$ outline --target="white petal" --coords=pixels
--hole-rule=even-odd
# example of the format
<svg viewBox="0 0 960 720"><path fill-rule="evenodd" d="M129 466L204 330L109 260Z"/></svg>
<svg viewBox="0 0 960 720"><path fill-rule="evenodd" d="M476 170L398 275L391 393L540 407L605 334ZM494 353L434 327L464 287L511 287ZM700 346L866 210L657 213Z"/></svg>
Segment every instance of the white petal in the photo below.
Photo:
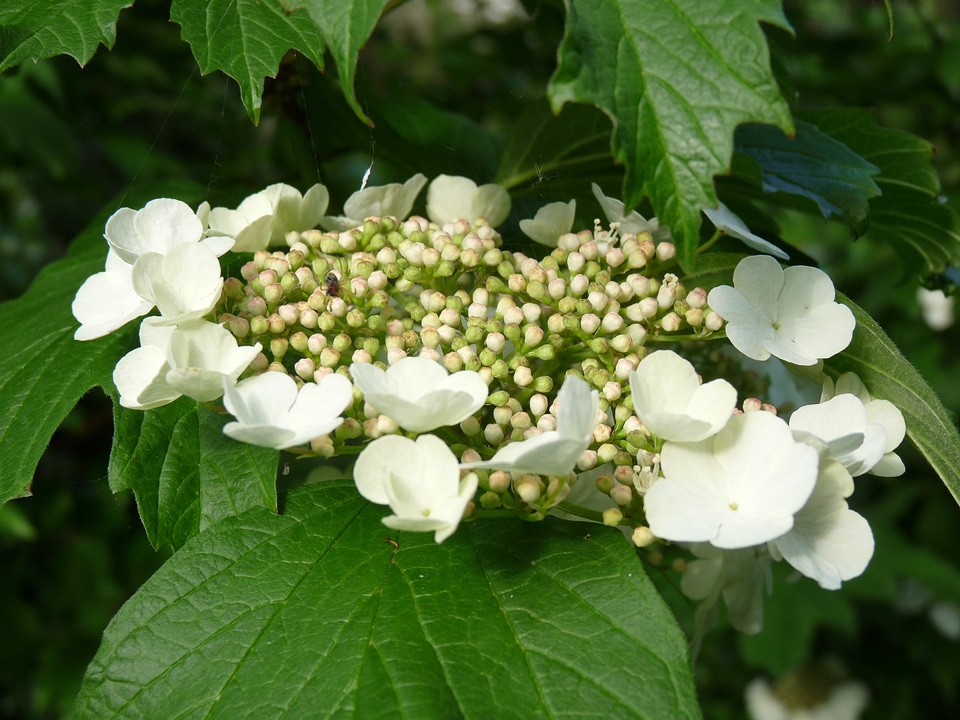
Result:
<svg viewBox="0 0 960 720"><path fill-rule="evenodd" d="M134 219L134 227L141 244L140 254L147 252L157 252L164 254L177 245L185 243L196 243L201 239L203 232L202 223L193 210L185 203L175 199L160 198L149 202L139 211Z"/></svg>
<svg viewBox="0 0 960 720"><path fill-rule="evenodd" d="M472 200L472 210L473 218L466 218L474 222L479 218L485 218L492 227L496 227L502 224L510 214L511 203L509 194L505 188L495 183L481 185L476 191Z"/></svg>
<svg viewBox="0 0 960 720"><path fill-rule="evenodd" d="M390 478L392 468L397 467L397 458L403 458L403 463L409 472L415 474L423 471L420 455L412 451L414 441L402 436L394 435L386 435L374 440L364 448L358 457L354 467L354 481L361 496L373 503L383 505L389 504L386 485Z"/></svg>
<svg viewBox="0 0 960 720"><path fill-rule="evenodd" d="M703 212L719 230L740 240L749 247L762 253L767 253L783 260L789 260L789 255L778 247L753 233L742 220L725 205L721 201L716 209L704 208Z"/></svg>
<svg viewBox="0 0 960 720"><path fill-rule="evenodd" d="M203 321L192 321L176 328L170 339L169 370L166 376L167 382L183 394L199 402L209 402L222 396L224 375L233 383L261 350L260 344L240 347L232 334L220 325Z"/></svg>
<svg viewBox="0 0 960 720"><path fill-rule="evenodd" d="M197 319L209 313L219 299L223 283L219 261L210 249L200 244L184 244L173 248L165 255L149 252L142 255L133 268L133 286L141 296L156 304L166 322L179 323Z"/></svg>
<svg viewBox="0 0 960 720"><path fill-rule="evenodd" d="M566 203L562 202L551 203L540 208L533 219L524 219L519 222L520 230L532 240L549 247L556 247L560 236L571 231L575 217L576 201L572 200Z"/></svg>
<svg viewBox="0 0 960 720"><path fill-rule="evenodd" d="M448 222L453 222L462 218L472 222L475 218L467 217L472 211L472 202L474 194L477 190L477 186L474 181L466 177L441 174L430 183L427 193L426 210L429 219L441 225Z"/></svg>
<svg viewBox="0 0 960 720"><path fill-rule="evenodd" d="M364 218L372 216L381 217L389 215L402 219L408 216L417 196L427 182L427 178L423 175L418 173L403 184L395 183L383 186L369 187L357 192L350 196L344 206L344 212L347 217L357 219L361 224Z"/></svg>
<svg viewBox="0 0 960 720"><path fill-rule="evenodd" d="M73 337L78 340L89 340L104 336L123 326L131 320L146 314L153 308L153 303L140 297L133 286L131 274L132 267L123 261L111 250L108 254L106 270L89 277L78 290L72 305L73 316L82 324Z"/></svg>
<svg viewBox="0 0 960 720"><path fill-rule="evenodd" d="M145 410L167 404L179 398L181 393L166 383L165 376L168 368L166 354L160 349L154 346L146 346L135 349L120 359L113 373L113 380L120 394L120 405L132 409Z"/></svg>

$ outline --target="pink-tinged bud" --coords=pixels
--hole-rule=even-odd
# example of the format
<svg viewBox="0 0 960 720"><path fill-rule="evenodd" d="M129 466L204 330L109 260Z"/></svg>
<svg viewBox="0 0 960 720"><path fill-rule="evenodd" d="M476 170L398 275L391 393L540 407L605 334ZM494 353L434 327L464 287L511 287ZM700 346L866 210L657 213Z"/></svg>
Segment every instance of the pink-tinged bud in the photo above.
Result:
<svg viewBox="0 0 960 720"><path fill-rule="evenodd" d="M624 325L624 319L616 312L609 312L604 316L601 324L603 329L607 333L615 333L622 329Z"/></svg>
<svg viewBox="0 0 960 720"><path fill-rule="evenodd" d="M397 423L387 416L382 414L377 417L377 429L380 435L393 434L397 433L399 430Z"/></svg>
<svg viewBox="0 0 960 720"><path fill-rule="evenodd" d="M389 366L408 355L402 347L394 347L392 348L388 348L387 353L387 360Z"/></svg>
<svg viewBox="0 0 960 720"><path fill-rule="evenodd" d="M626 258L624 251L620 248L611 248L606 254L605 258L607 265L613 268L618 267L625 262Z"/></svg>
<svg viewBox="0 0 960 720"><path fill-rule="evenodd" d="M660 310L660 306L656 298L648 297L640 301L639 305L642 316L647 319L655 317Z"/></svg>
<svg viewBox="0 0 960 720"><path fill-rule="evenodd" d="M661 328L667 332L676 332L682 327L682 321L679 315L673 311L665 315L661 320Z"/></svg>
<svg viewBox="0 0 960 720"><path fill-rule="evenodd" d="M376 439L382 435L378 428L377 417L371 417L364 421L363 426L364 435L371 439Z"/></svg>
<svg viewBox="0 0 960 720"><path fill-rule="evenodd" d="M581 244L579 251L584 257L586 260L591 261L596 260L599 256L599 249L597 244L591 239Z"/></svg>
<svg viewBox="0 0 960 720"><path fill-rule="evenodd" d="M438 362L443 358L439 351L434 348L427 347L423 347L420 351L418 356L422 358L428 359L435 362Z"/></svg>
<svg viewBox="0 0 960 720"><path fill-rule="evenodd" d="M690 307L683 316L688 325L694 328L698 328L703 324L704 318L703 310L699 308L694 308Z"/></svg>
<svg viewBox="0 0 960 720"><path fill-rule="evenodd" d="M610 527L617 527L623 519L623 514L619 509L615 508L608 508L602 512L603 524Z"/></svg>
<svg viewBox="0 0 960 720"><path fill-rule="evenodd" d="M314 355L319 355L323 350L327 348L328 342L326 336L317 332L309 337L307 346L310 353Z"/></svg>
<svg viewBox="0 0 960 720"><path fill-rule="evenodd" d="M247 304L247 311L253 316L266 316L268 308L266 301L263 297L257 296L249 297Z"/></svg>
<svg viewBox="0 0 960 720"><path fill-rule="evenodd" d="M520 498L525 502L531 504L536 502L540 499L543 488L543 484L539 476L529 474L521 475L514 484L515 491Z"/></svg>
<svg viewBox="0 0 960 720"><path fill-rule="evenodd" d="M512 480L510 473L501 470L497 470L490 473L487 483L492 492L501 493L506 492L510 487Z"/></svg>
<svg viewBox="0 0 960 720"><path fill-rule="evenodd" d="M609 425L603 424L597 424L593 432L593 438L595 442L602 443L607 443L610 439L612 435L612 429Z"/></svg>
<svg viewBox="0 0 960 720"><path fill-rule="evenodd" d="M539 325L532 325L525 328L523 341L525 346L531 348L538 346L544 340L544 331Z"/></svg>
<svg viewBox="0 0 960 720"><path fill-rule="evenodd" d="M615 480L623 486L631 487L634 477L634 470L632 465L628 464L619 464L614 470L613 476ZM633 462L628 453L627 453L626 462Z"/></svg>
<svg viewBox="0 0 960 720"><path fill-rule="evenodd" d="M580 319L580 328L585 334L592 335L597 332L601 325L601 320L595 313L587 313Z"/></svg>
<svg viewBox="0 0 960 720"><path fill-rule="evenodd" d="M348 307L345 301L339 297L330 298L328 306L328 310L334 317L341 318L345 316L348 311Z"/></svg>
<svg viewBox="0 0 960 720"><path fill-rule="evenodd" d="M588 293L587 300L594 311L598 313L603 311L610 299L608 295L604 292L599 290L595 290Z"/></svg>
<svg viewBox="0 0 960 720"><path fill-rule="evenodd" d="M273 334L279 334L285 331L286 325L282 318L277 313L273 313L267 318L268 324L268 331Z"/></svg>
<svg viewBox="0 0 960 720"><path fill-rule="evenodd" d="M460 460L461 463L467 463L478 462L482 460L481 456L475 449L471 448L466 448L462 454Z"/></svg>
<svg viewBox="0 0 960 720"><path fill-rule="evenodd" d="M762 406L762 401L758 398L753 397L744 399L742 406L744 412L750 412L759 411Z"/></svg>
<svg viewBox="0 0 960 720"><path fill-rule="evenodd" d="M236 338L241 339L247 337L250 331L250 322L244 318L234 316L226 321L225 326Z"/></svg>
<svg viewBox="0 0 960 720"><path fill-rule="evenodd" d="M532 426L532 422L528 413L524 412L517 412L511 416L510 424L513 429L526 430Z"/></svg>
<svg viewBox="0 0 960 720"><path fill-rule="evenodd" d="M532 383L533 379L532 372L529 367L521 366L514 371L513 379L514 383L521 387L526 387Z"/></svg>
<svg viewBox="0 0 960 720"><path fill-rule="evenodd" d="M288 327L298 323L299 319L299 313L296 305L292 304L285 304L278 307L277 313Z"/></svg>
<svg viewBox="0 0 960 720"><path fill-rule="evenodd" d="M256 336L262 335L268 333L270 329L270 322L266 317L260 316L255 316L250 319L250 330L253 335Z"/></svg>
<svg viewBox="0 0 960 720"><path fill-rule="evenodd" d="M623 507L629 506L633 499L633 493L632 488L622 484L615 484L610 491L610 497L618 506Z"/></svg>
<svg viewBox="0 0 960 720"><path fill-rule="evenodd" d="M430 268L435 267L439 264L441 257L440 252L434 248L425 248L422 252L421 257L421 261L424 267Z"/></svg>
<svg viewBox="0 0 960 720"><path fill-rule="evenodd" d="M283 363L278 360L272 361L267 368L267 372L276 372L286 374L286 369L283 364Z"/></svg>
<svg viewBox="0 0 960 720"><path fill-rule="evenodd" d="M343 250L350 252L356 250L357 245L357 241L352 231L346 231L340 233L337 239L338 246Z"/></svg>
<svg viewBox="0 0 960 720"><path fill-rule="evenodd" d="M318 325L319 314L304 303L302 307L298 306L299 310L299 324L308 329L316 329Z"/></svg>
<svg viewBox="0 0 960 720"><path fill-rule="evenodd" d="M351 362L356 363L365 363L369 364L373 361L373 357L369 351L361 348L354 351L351 357Z"/></svg>
<svg viewBox="0 0 960 720"><path fill-rule="evenodd" d="M254 358L248 367L248 371L254 374L259 374L267 370L269 362L263 352L259 352Z"/></svg>
<svg viewBox="0 0 960 720"><path fill-rule="evenodd" d="M724 321L722 317L714 311L709 311L704 319L704 328L712 332L720 330L723 326Z"/></svg>
<svg viewBox="0 0 960 720"><path fill-rule="evenodd" d="M537 422L537 428L542 432L556 431L557 423L556 417L552 414L547 413L540 417Z"/></svg>
<svg viewBox="0 0 960 720"><path fill-rule="evenodd" d="M303 331L294 333L289 336L289 345L295 350L300 353L307 353L309 350L309 343L308 336Z"/></svg>
<svg viewBox="0 0 960 720"><path fill-rule="evenodd" d="M340 361L340 353L333 348L327 347L320 354L320 363L323 367L334 368L338 366Z"/></svg>
<svg viewBox="0 0 960 720"><path fill-rule="evenodd" d="M316 365L314 361L309 358L300 358L295 364L294 369L297 375L306 381L312 380L316 369Z"/></svg>
<svg viewBox="0 0 960 720"><path fill-rule="evenodd" d="M584 471L592 470L597 464L597 455L596 451L587 449L583 453L577 461L576 465L579 471Z"/></svg>
<svg viewBox="0 0 960 720"><path fill-rule="evenodd" d="M666 241L658 244L655 251L657 259L663 262L673 259L676 254L676 250L675 245L671 242Z"/></svg>
<svg viewBox="0 0 960 720"><path fill-rule="evenodd" d="M310 448L312 452L321 457L330 458L335 454L335 446L329 434L315 439L310 442Z"/></svg>
<svg viewBox="0 0 960 720"><path fill-rule="evenodd" d="M555 278L548 283L547 292L552 299L557 300L565 296L567 288L566 281L562 278Z"/></svg>
<svg viewBox="0 0 960 720"><path fill-rule="evenodd" d="M583 254L577 251L568 254L566 261L566 266L571 273L581 273L586 264L586 259Z"/></svg>
<svg viewBox="0 0 960 720"><path fill-rule="evenodd" d="M601 392L601 396L611 402L618 401L622 393L622 388L620 382L610 381L603 386Z"/></svg>
<svg viewBox="0 0 960 720"><path fill-rule="evenodd" d="M240 268L241 275L245 281L249 282L260 273L255 261L249 261Z"/></svg>
<svg viewBox="0 0 960 720"><path fill-rule="evenodd" d="M269 285L278 282L279 276L275 270L271 269L266 269L261 271L257 277L261 287L265 288Z"/></svg>
<svg viewBox="0 0 960 720"><path fill-rule="evenodd" d="M690 306L694 308L698 308L702 309L706 305L707 297L707 291L700 287L696 287L687 294L685 299Z"/></svg>
<svg viewBox="0 0 960 720"><path fill-rule="evenodd" d="M767 403L763 403L760 409L766 412L769 412L774 415L778 415L778 410L773 404Z"/></svg>
<svg viewBox="0 0 960 720"><path fill-rule="evenodd" d="M290 266L288 262L285 258L272 255L264 259L263 267L267 271L274 271L276 279L282 277L290 272ZM261 273L261 281L263 278L263 273ZM264 285L266 285L267 281L264 281Z"/></svg>
<svg viewBox="0 0 960 720"><path fill-rule="evenodd" d="M673 283L664 283L660 288L657 294L657 301L660 309L665 309L672 306L676 300L676 285Z"/></svg>
<svg viewBox="0 0 960 720"><path fill-rule="evenodd" d="M485 339L485 344L488 349L496 353L500 352L505 348L506 339L502 333L494 332L487 335Z"/></svg>
<svg viewBox="0 0 960 720"><path fill-rule="evenodd" d="M467 314L468 318L487 319L487 306L476 303L471 303L467 309Z"/></svg>
<svg viewBox="0 0 960 720"><path fill-rule="evenodd" d="M508 307L503 314L503 319L505 324L518 326L522 324L525 319L521 308L515 306L513 307Z"/></svg>
<svg viewBox="0 0 960 720"><path fill-rule="evenodd" d="M648 526L641 526L634 529L631 540L636 547L644 548L649 546L655 542L656 538Z"/></svg>

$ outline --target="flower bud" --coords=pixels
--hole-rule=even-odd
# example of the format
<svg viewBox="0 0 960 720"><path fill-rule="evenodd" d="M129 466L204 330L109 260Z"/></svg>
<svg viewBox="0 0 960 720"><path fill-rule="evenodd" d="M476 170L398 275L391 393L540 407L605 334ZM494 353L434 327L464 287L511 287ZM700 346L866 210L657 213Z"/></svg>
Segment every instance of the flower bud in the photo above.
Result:
<svg viewBox="0 0 960 720"><path fill-rule="evenodd" d="M514 373L513 380L519 387L525 387L531 384L533 380L532 372L529 367L523 366L519 366Z"/></svg>
<svg viewBox="0 0 960 720"><path fill-rule="evenodd" d="M316 364L312 359L304 357L306 358L300 358L295 364L294 369L297 375L306 381L312 380L316 369Z"/></svg>
<svg viewBox="0 0 960 720"><path fill-rule="evenodd" d="M635 546L642 548L647 547L655 542L657 540L648 526L641 526L634 529L631 539Z"/></svg>
<svg viewBox="0 0 960 720"><path fill-rule="evenodd" d="M672 242L667 241L657 244L655 251L657 259L663 262L673 259L676 254L676 250L675 246Z"/></svg>
<svg viewBox="0 0 960 720"><path fill-rule="evenodd" d="M514 487L517 494L523 501L529 504L537 502L540 498L543 487L542 481L538 476L529 474L524 474L514 483Z"/></svg>
<svg viewBox="0 0 960 720"><path fill-rule="evenodd" d="M611 489L609 494L611 498L618 506L623 507L629 506L633 499L633 493L632 488L622 484L616 484Z"/></svg>
<svg viewBox="0 0 960 720"><path fill-rule="evenodd" d="M669 312L661 319L660 324L662 329L667 332L676 332L682 327L682 319L674 312Z"/></svg>
<svg viewBox="0 0 960 720"><path fill-rule="evenodd" d="M497 470L490 473L488 480L488 484L492 492L502 493L508 490L511 484L512 480L510 473L501 470Z"/></svg>
<svg viewBox="0 0 960 720"><path fill-rule="evenodd" d="M584 471L592 470L597 464L598 459L596 450L587 449L583 453L577 461L576 465L579 471Z"/></svg>
<svg viewBox="0 0 960 720"><path fill-rule="evenodd" d="M595 313L587 313L581 317L579 324L580 328L586 335L594 335L601 326L601 320Z"/></svg>
<svg viewBox="0 0 960 720"><path fill-rule="evenodd" d="M603 520L603 524L610 527L617 527L623 519L623 514L619 509L615 508L608 508L602 512Z"/></svg>
<svg viewBox="0 0 960 720"><path fill-rule="evenodd" d="M624 321L618 312L608 312L603 319L601 325L605 332L612 334L618 332L624 325Z"/></svg>
<svg viewBox="0 0 960 720"><path fill-rule="evenodd" d="M327 347L320 354L320 365L324 367L333 368L337 367L339 365L340 357L340 353L333 348Z"/></svg>

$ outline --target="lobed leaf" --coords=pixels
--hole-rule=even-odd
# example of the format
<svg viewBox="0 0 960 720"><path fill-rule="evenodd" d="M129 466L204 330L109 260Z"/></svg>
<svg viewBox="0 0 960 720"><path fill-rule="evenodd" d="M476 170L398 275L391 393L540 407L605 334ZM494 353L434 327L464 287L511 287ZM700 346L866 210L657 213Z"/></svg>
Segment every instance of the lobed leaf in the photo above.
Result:
<svg viewBox="0 0 960 720"><path fill-rule="evenodd" d="M692 269L697 247L701 208L718 206L712 177L730 169L735 126L747 122L771 123L790 133L793 128L789 110L771 72L767 44L758 23L766 22L790 28L777 0L718 0L708 3L697 0L676 0L668 4L657 0L567 0L567 28L559 50L559 64L547 90L555 113L567 102L597 105L615 122L611 145L614 157L625 165L624 200L629 207L648 195L661 222L670 227L677 243L680 262L688 270Z"/></svg>
<svg viewBox="0 0 960 720"><path fill-rule="evenodd" d="M108 473L112 491L132 490L137 500L138 510L149 540L155 548L169 546L176 548L207 527L226 517L257 506L275 512L277 508L276 479L279 453L274 450L235 442L221 432L228 418L185 397L177 402L145 412L114 406L115 433Z"/></svg>
<svg viewBox="0 0 960 720"><path fill-rule="evenodd" d="M5 0L0 10L0 73L27 60L37 61L62 54L71 55L82 67L91 59L101 44L111 49L116 39L116 24L121 10L133 5L133 0L56 0L42 3L35 0Z"/></svg>
<svg viewBox="0 0 960 720"><path fill-rule="evenodd" d="M74 710L78 719L116 716L268 718L290 717L435 718L447 717L498 718L578 717L699 718L686 644L677 625L619 532L601 528L585 536L583 524L550 521L534 524L502 520L469 523L442 545L435 545L431 535L400 533L393 542L384 542L383 511L361 499L350 481L328 481L289 492L281 516L256 508L212 526L184 546L115 616L90 667Z"/></svg>

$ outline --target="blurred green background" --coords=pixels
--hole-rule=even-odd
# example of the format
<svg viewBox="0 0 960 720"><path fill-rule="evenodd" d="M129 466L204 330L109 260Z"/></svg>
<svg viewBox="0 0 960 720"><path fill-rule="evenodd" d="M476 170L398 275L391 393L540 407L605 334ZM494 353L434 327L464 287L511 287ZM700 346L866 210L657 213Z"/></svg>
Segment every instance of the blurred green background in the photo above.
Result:
<svg viewBox="0 0 960 720"><path fill-rule="evenodd" d="M67 57L24 66L0 76L0 301L19 296L42 266L64 255L71 240L98 215L163 194L229 206L274 181L305 188L319 180L331 189L333 207L338 209L373 161L372 184L446 172L492 180L515 120L532 101L543 96L564 26L560 2L408 2L385 19L359 60L358 98L377 125L373 130L358 122L342 101L331 62L325 76L300 57L288 56L277 79L267 81L260 125L250 124L233 81L219 74L202 78L164 3L142 0L121 15L115 49L100 51L84 70ZM869 519L877 535L878 551L866 575L833 594L781 574L767 606L767 631L749 639L722 626L707 636L696 668L706 718L744 718L743 687L756 676L778 677L806 663L837 662L872 690L866 718L960 718L960 624L951 637L950 618L960 618L960 511L917 453L905 449L908 473L899 479L861 478L850 504ZM105 478L112 423L109 401L96 390L83 400L54 438L33 480L33 496L0 508L0 718L57 718L65 715L106 622L164 559L146 543L131 496L112 496ZM797 35L770 31L775 57L791 81L799 108L850 106L873 108L881 124L913 132L937 146L936 162L948 203L960 208L960 10L954 2L920 1L895 6L896 37L887 42L887 14L880 2L788 1L785 9ZM960 409L956 326L935 333L921 320L916 279L904 278L894 252L878 244L852 243L843 227L810 220L794 240L833 275L839 288L869 311L932 383L950 410ZM540 171L514 193L542 203L562 196L590 179ZM685 623L691 608L671 589L676 577L651 569Z"/></svg>

